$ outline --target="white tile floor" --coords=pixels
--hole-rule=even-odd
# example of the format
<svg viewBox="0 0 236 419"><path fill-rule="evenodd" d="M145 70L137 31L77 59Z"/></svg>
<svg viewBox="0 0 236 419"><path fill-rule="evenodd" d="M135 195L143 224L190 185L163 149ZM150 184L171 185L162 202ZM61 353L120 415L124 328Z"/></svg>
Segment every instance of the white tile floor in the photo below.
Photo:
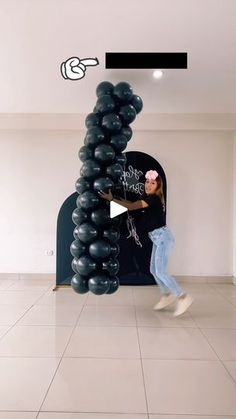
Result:
<svg viewBox="0 0 236 419"><path fill-rule="evenodd" d="M0 419L188 419L210 419L236 418L236 285L227 284L182 284L195 298L194 304L189 311L179 318L172 318L173 307L163 312L153 312L152 307L160 297L158 287L121 287L114 295L96 296L92 294L78 295L70 287L52 291L54 283L50 280L37 278L21 279L0 276Z"/></svg>

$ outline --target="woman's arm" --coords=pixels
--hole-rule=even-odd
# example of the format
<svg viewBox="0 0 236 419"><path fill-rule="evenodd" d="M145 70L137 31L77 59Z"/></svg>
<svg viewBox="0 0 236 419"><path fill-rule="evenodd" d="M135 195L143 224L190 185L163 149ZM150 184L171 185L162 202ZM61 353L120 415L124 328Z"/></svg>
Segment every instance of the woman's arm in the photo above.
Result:
<svg viewBox="0 0 236 419"><path fill-rule="evenodd" d="M127 200L123 198L119 197L118 199L125 203L131 203L132 201ZM114 201L114 198L113 199Z"/></svg>
<svg viewBox="0 0 236 419"><path fill-rule="evenodd" d="M126 201L125 203L121 200L115 198L113 201L119 204L124 206L125 207L130 211L144 208L148 207L148 205L145 201L141 200L133 201L135 202Z"/></svg>

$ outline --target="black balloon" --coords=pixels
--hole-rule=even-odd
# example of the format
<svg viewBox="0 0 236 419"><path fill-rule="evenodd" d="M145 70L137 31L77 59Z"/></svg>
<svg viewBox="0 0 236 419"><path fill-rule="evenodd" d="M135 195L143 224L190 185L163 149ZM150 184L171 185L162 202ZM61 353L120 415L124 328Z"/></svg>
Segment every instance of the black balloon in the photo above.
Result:
<svg viewBox="0 0 236 419"><path fill-rule="evenodd" d="M77 269L77 260L78 259L74 258L71 263L72 270L76 273L78 272Z"/></svg>
<svg viewBox="0 0 236 419"><path fill-rule="evenodd" d="M122 103L126 103L130 102L133 96L133 91L131 86L126 82L119 82L114 88L113 93L116 99L117 99Z"/></svg>
<svg viewBox="0 0 236 419"><path fill-rule="evenodd" d="M96 89L96 93L97 97L103 96L104 95L111 95L113 91L114 86L113 85L113 84L107 81L104 81L99 84Z"/></svg>
<svg viewBox="0 0 236 419"><path fill-rule="evenodd" d="M89 253L93 259L95 259L99 261L103 261L109 258L109 257L111 253L111 247L109 243L105 240L97 240L93 242L92 242L89 247Z"/></svg>
<svg viewBox="0 0 236 419"><path fill-rule="evenodd" d="M90 128L94 126L99 126L101 121L101 120L100 116L96 113L93 112L93 113L88 114L85 121L85 124L87 128Z"/></svg>
<svg viewBox="0 0 236 419"><path fill-rule="evenodd" d="M99 176L102 170L100 164L95 160L89 159L84 162L80 170L80 174L89 180L93 179L98 176Z"/></svg>
<svg viewBox="0 0 236 419"><path fill-rule="evenodd" d="M110 95L104 95L99 97L96 104L96 108L98 112L104 115L110 113L114 111L116 107L115 101L113 99Z"/></svg>
<svg viewBox="0 0 236 419"><path fill-rule="evenodd" d="M116 292L119 287L119 278L117 277L111 277L110 280L110 285L109 289L106 294L112 294Z"/></svg>
<svg viewBox="0 0 236 419"><path fill-rule="evenodd" d="M111 228L106 228L103 232L103 237L109 240L110 242L115 243L119 240L120 236L120 231L117 227L113 226L109 227Z"/></svg>
<svg viewBox="0 0 236 419"><path fill-rule="evenodd" d="M133 95L133 97L130 103L134 106L135 109L137 114L141 111L143 107L143 103L141 97L137 95Z"/></svg>
<svg viewBox="0 0 236 419"><path fill-rule="evenodd" d="M84 294L88 292L89 291L88 284L88 279L77 273L78 274L74 275L71 281L71 285L74 291L80 294Z"/></svg>
<svg viewBox="0 0 236 419"><path fill-rule="evenodd" d="M115 160L116 163L119 163L122 167L125 166L127 159L125 154L123 153L121 154L117 154Z"/></svg>
<svg viewBox="0 0 236 419"><path fill-rule="evenodd" d="M119 178L122 174L123 173L123 169L122 167L119 163L115 163L111 165L106 168L106 173L110 176L115 179Z"/></svg>
<svg viewBox="0 0 236 419"><path fill-rule="evenodd" d="M73 235L75 239L78 239L78 234L79 226L76 226L74 230L73 231Z"/></svg>
<svg viewBox="0 0 236 419"><path fill-rule="evenodd" d="M89 290L95 294L98 295L106 294L110 287L110 281L109 276L103 275L99 274L101 275L96 275L91 277L88 282Z"/></svg>
<svg viewBox="0 0 236 419"><path fill-rule="evenodd" d="M85 191L91 188L91 185L89 181L84 178L80 177L81 178L77 179L75 186L76 191L80 194L81 194Z"/></svg>
<svg viewBox="0 0 236 419"><path fill-rule="evenodd" d="M122 134L126 136L128 142L131 139L132 135L132 130L130 126L123 126L120 131L120 134Z"/></svg>
<svg viewBox="0 0 236 419"><path fill-rule="evenodd" d="M111 136L111 138L110 143L113 148L117 150L117 152L121 152L126 148L127 144L127 139L125 135L119 134L118 134Z"/></svg>
<svg viewBox="0 0 236 419"><path fill-rule="evenodd" d="M99 204L99 199L96 194L89 190L90 191L85 191L83 194L79 195L77 199L82 208L86 210L94 208Z"/></svg>
<svg viewBox="0 0 236 419"><path fill-rule="evenodd" d="M79 240L74 240L76 241L73 241L70 247L71 254L76 258L78 258L87 252L87 247L84 243Z"/></svg>
<svg viewBox="0 0 236 419"><path fill-rule="evenodd" d="M96 226L102 227L107 226L112 223L111 222L110 213L108 209L104 208L100 208L95 210L91 213L91 219Z"/></svg>
<svg viewBox="0 0 236 419"><path fill-rule="evenodd" d="M133 105L129 104L130 105L125 105L120 108L119 115L122 120L125 124L129 124L129 123L133 122L136 117L136 111Z"/></svg>
<svg viewBox="0 0 236 419"><path fill-rule="evenodd" d="M112 133L114 133L119 132L122 126L122 124L121 120L118 115L114 114L115 113L111 113L106 115L105 115L102 120L102 127L106 129L108 131Z"/></svg>
<svg viewBox="0 0 236 419"><path fill-rule="evenodd" d="M84 255L77 259L76 264L76 268L78 273L84 276L88 276L96 271L98 267L97 263L88 255Z"/></svg>
<svg viewBox="0 0 236 419"><path fill-rule="evenodd" d="M119 263L117 259L110 258L102 263L102 269L107 271L112 276L117 274L119 270Z"/></svg>
<svg viewBox="0 0 236 419"><path fill-rule="evenodd" d="M89 220L88 219L89 217L87 212L86 212L81 208L77 208L73 211L72 216L72 220L74 223L74 224L78 225Z"/></svg>
<svg viewBox="0 0 236 419"><path fill-rule="evenodd" d="M95 126L88 129L86 135L84 142L86 146L89 146L94 147L101 143L105 140L105 135L102 129L102 128Z"/></svg>
<svg viewBox="0 0 236 419"><path fill-rule="evenodd" d="M79 151L79 157L82 162L83 162L88 159L91 159L93 157L93 153L92 149L86 146L82 146Z"/></svg>
<svg viewBox="0 0 236 419"><path fill-rule="evenodd" d="M84 223L82 224L74 230L74 233L76 229L77 231L76 237L74 236L76 238L80 239L82 242L86 243L90 243L97 238L98 234L98 230L96 226L94 224L90 223Z"/></svg>
<svg viewBox="0 0 236 419"><path fill-rule="evenodd" d="M111 247L111 257L116 258L118 255L120 251L119 245L116 243L112 243L110 247Z"/></svg>
<svg viewBox="0 0 236 419"><path fill-rule="evenodd" d="M109 163L113 161L115 157L115 151L113 147L111 145L107 144L101 144L97 146L94 151L94 157L100 162L105 163Z"/></svg>
<svg viewBox="0 0 236 419"><path fill-rule="evenodd" d="M94 180L93 186L96 191L100 191L108 192L109 189L113 190L114 188L114 183L111 179L111 178L107 176L105 177L101 177Z"/></svg>

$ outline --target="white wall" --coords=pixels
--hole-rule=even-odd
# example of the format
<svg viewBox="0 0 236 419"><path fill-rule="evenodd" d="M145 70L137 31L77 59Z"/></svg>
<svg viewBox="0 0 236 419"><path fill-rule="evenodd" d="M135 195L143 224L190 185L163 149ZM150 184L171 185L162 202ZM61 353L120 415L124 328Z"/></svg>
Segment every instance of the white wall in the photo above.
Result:
<svg viewBox="0 0 236 419"><path fill-rule="evenodd" d="M171 273L178 275L232 275L233 271L233 143L233 134L229 132L197 131L141 131L137 130L129 144L127 151L134 150L146 152L156 158L165 170L168 183L168 223L176 238L176 246L171 261ZM48 273L55 272L55 256L49 257L44 255L45 249L55 249L56 227L57 214L62 203L74 190L74 184L79 174L81 163L78 158L77 153L83 142L85 131L27 130L1 130L0 135L0 205L1 209L0 228L0 272L37 273Z"/></svg>
<svg viewBox="0 0 236 419"><path fill-rule="evenodd" d="M236 277L236 133L234 134L233 155L234 162L233 165L233 174L234 178L233 187L233 248L232 246L233 254L233 275L235 279ZM236 278L235 280L235 285L236 283Z"/></svg>
<svg viewBox="0 0 236 419"><path fill-rule="evenodd" d="M0 229L1 233L0 242L1 251L0 256L0 272L14 272L23 273L27 272L48 273L55 272L55 256L49 257L44 255L45 249L55 249L57 215L61 205L68 195L74 192L74 185L79 173L80 162L78 156L79 145L82 141L81 132L29 131L0 131L0 142L0 202L1 210Z"/></svg>
<svg viewBox="0 0 236 419"><path fill-rule="evenodd" d="M176 240L175 251L172 258L170 268L175 275L232 275L232 229L233 197L232 193L233 183L233 138L231 133L207 132L156 132L137 132L135 139L135 146L130 142L130 149L142 150L156 157L166 172L168 187L168 199L167 203L168 215L167 221L175 236Z"/></svg>

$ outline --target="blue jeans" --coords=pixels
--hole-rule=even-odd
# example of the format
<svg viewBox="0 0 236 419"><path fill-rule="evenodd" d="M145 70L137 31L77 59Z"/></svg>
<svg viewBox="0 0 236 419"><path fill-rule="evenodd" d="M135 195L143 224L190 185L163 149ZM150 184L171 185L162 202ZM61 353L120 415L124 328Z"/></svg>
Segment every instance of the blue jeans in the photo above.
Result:
<svg viewBox="0 0 236 419"><path fill-rule="evenodd" d="M153 244L150 265L150 271L160 288L161 293L164 294L171 293L179 297L184 294L181 288L173 277L168 274L167 269L168 262L169 256L174 244L174 238L170 230L166 227L162 227L149 232L148 234Z"/></svg>

